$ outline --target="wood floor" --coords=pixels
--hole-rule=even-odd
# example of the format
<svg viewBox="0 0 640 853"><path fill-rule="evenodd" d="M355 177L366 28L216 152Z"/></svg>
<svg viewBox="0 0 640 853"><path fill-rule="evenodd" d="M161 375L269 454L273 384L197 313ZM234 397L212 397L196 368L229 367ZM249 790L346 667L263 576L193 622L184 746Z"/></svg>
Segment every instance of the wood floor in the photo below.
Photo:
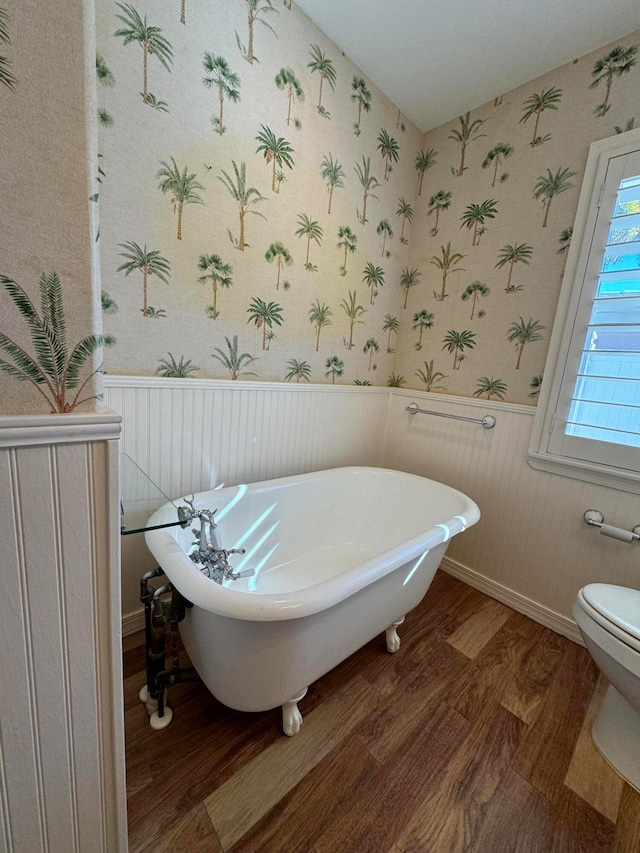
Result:
<svg viewBox="0 0 640 853"><path fill-rule="evenodd" d="M401 853L405 851L497 853L640 853L640 796L609 767L591 743L590 726L605 687L586 650L439 571L427 596L399 630L403 644L394 656L385 651L384 637L377 638L315 684L300 705L304 720L301 732L291 739L282 735L280 710L249 715L224 708L200 683L177 685L170 693L175 719L165 731L153 731L137 694L145 679L141 634L127 639L124 652L130 853L295 853Z"/></svg>

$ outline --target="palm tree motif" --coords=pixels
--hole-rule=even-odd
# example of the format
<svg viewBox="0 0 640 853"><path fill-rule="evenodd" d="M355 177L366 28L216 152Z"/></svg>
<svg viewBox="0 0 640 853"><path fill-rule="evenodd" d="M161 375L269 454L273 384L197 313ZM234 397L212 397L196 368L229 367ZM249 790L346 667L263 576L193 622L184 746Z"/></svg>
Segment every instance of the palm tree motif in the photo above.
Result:
<svg viewBox="0 0 640 853"><path fill-rule="evenodd" d="M233 284L231 274L233 270L231 265L223 262L218 254L207 255L202 254L199 259L198 267L203 273L198 279L198 283L211 285L213 293L213 305L207 307L207 313L212 319L216 319L219 315L217 308L217 295L218 287L228 288Z"/></svg>
<svg viewBox="0 0 640 853"><path fill-rule="evenodd" d="M307 244L305 266L306 270L312 270L315 268L309 263L310 247L312 239L319 245L321 245L323 234L323 230L318 221L310 219L307 214L303 213L298 215L297 219L300 226L294 234L300 238L307 236Z"/></svg>
<svg viewBox="0 0 640 853"><path fill-rule="evenodd" d="M224 121L224 105L225 97L236 104L240 99L240 79L238 75L232 72L226 59L221 56L215 56L209 52L205 52L203 66L207 74L202 81L206 87L217 89L219 104L219 116L211 119L216 131L221 135L225 132Z"/></svg>
<svg viewBox="0 0 640 853"><path fill-rule="evenodd" d="M466 288L461 297L463 301L471 300L472 307L470 319L473 320L478 299L482 297L485 297L490 294L490 290L487 285L479 281L474 281ZM477 316L484 316L484 311L480 311Z"/></svg>
<svg viewBox="0 0 640 853"><path fill-rule="evenodd" d="M126 242L119 245L126 250L119 255L127 260L117 268L118 272L124 270L126 276L135 271L141 271L143 275L143 304L142 311L144 317L149 314L147 292L149 276L154 275L167 284L170 273L170 262L162 256L158 250L147 250L146 243L142 249L136 242Z"/></svg>
<svg viewBox="0 0 640 853"><path fill-rule="evenodd" d="M346 275L347 256L348 252L353 253L356 251L358 238L356 234L351 230L349 226L339 226L338 233L339 241L337 244L338 248L344 248L344 262L340 270L342 276Z"/></svg>
<svg viewBox="0 0 640 853"><path fill-rule="evenodd" d="M542 385L543 377L542 375L535 375L531 380L529 386L532 390L528 395L529 398L535 398L539 396L540 390Z"/></svg>
<svg viewBox="0 0 640 853"><path fill-rule="evenodd" d="M379 352L380 348L378 342L373 338L369 338L366 342L363 348L364 354L369 353L369 361L368 370L370 371L376 367L375 365L372 365L372 360L375 353Z"/></svg>
<svg viewBox="0 0 640 853"><path fill-rule="evenodd" d="M115 16L126 25L118 30L113 35L123 38L123 44L135 43L139 44L143 51L143 90L142 95L143 103L148 104L148 55L156 55L166 70L171 71L171 66L173 59L173 52L171 44L162 34L161 28L154 26L148 25L146 15L143 19L132 5L124 3L116 3L123 13Z"/></svg>
<svg viewBox="0 0 640 853"><path fill-rule="evenodd" d="M358 104L358 115L357 120L354 124L354 132L356 136L360 135L361 131L360 127L362 112L369 112L371 108L371 93L366 84L364 79L354 75L351 86L352 91L351 100Z"/></svg>
<svg viewBox="0 0 640 853"><path fill-rule="evenodd" d="M477 132L487 119L475 119L472 123L470 120L470 112L467 112L464 117L459 115L460 128L452 130L448 138L457 141L461 148L461 154L460 163L458 169L452 168L452 173L456 176L461 176L466 169L465 162L466 150L469 143L487 135L481 134Z"/></svg>
<svg viewBox="0 0 640 853"><path fill-rule="evenodd" d="M419 339L414 348L418 351L422 349L422 339L424 330L432 328L434 323L434 314L424 309L414 314L412 329L419 329Z"/></svg>
<svg viewBox="0 0 640 853"><path fill-rule="evenodd" d="M572 235L573 228L569 227L561 232L559 239L560 247L557 251L558 254L563 254L567 252L570 246Z"/></svg>
<svg viewBox="0 0 640 853"><path fill-rule="evenodd" d="M430 197L428 204L429 208L426 215L430 215L435 212L436 216L434 226L430 232L432 236L436 236L438 232L438 225L440 212L449 208L451 204L452 196L452 192L448 191L440 190Z"/></svg>
<svg viewBox="0 0 640 853"><path fill-rule="evenodd" d="M216 352L212 353L212 357L218 360L224 367L230 371L232 380L237 380L240 375L249 375L253 376L258 375L253 372L242 369L258 359L247 353L238 354L238 336L234 335L232 343L225 335L228 352L225 353L222 349L215 347Z"/></svg>
<svg viewBox="0 0 640 853"><path fill-rule="evenodd" d="M291 266L293 262L290 252L281 242L277 241L270 245L265 254L265 259L270 263L276 261L277 273L276 289L279 289L282 266ZM283 282L283 288L288 290L288 282Z"/></svg>
<svg viewBox="0 0 640 853"><path fill-rule="evenodd" d="M487 219L494 218L497 212L497 201L494 199L490 199L478 204L469 204L466 208L461 217L461 227L466 226L469 230L473 230L472 247L479 244L480 238L485 229L483 227ZM482 229L480 232L478 226Z"/></svg>
<svg viewBox="0 0 640 853"><path fill-rule="evenodd" d="M322 306L317 298L314 304L312 303L308 314L309 322L315 327L316 337L316 351L318 351L320 335L322 328L332 324L329 318L332 314L332 313L328 306L322 302Z"/></svg>
<svg viewBox="0 0 640 853"><path fill-rule="evenodd" d="M443 339L443 348L454 355L453 370L459 369L460 362L464 359L464 349L475 347L475 333L469 330L457 331L453 330L449 330Z"/></svg>
<svg viewBox="0 0 640 853"><path fill-rule="evenodd" d="M413 206L402 197L398 201L398 206L396 210L396 215L402 218L402 225L400 239L401 244L407 244L408 240L404 236L404 230L407 222L411 223L414 213Z"/></svg>
<svg viewBox="0 0 640 853"><path fill-rule="evenodd" d="M186 0L181 0L180 22L184 25L186 24Z"/></svg>
<svg viewBox="0 0 640 853"><path fill-rule="evenodd" d="M418 174L417 193L419 197L421 194L424 176L425 172L437 162L435 158L437 155L436 149L427 149L426 151L422 150L417 153L415 160L415 168Z"/></svg>
<svg viewBox="0 0 640 853"><path fill-rule="evenodd" d="M235 239L228 229L229 238L238 250L243 251L249 245L245 241L245 220L247 212L265 218L259 211L249 209L254 205L265 199L255 187L247 187L246 176L246 164L242 162L239 168L233 159L232 164L235 175L235 183L225 170L221 170L222 176L217 177L225 186L237 203L239 215L239 239Z"/></svg>
<svg viewBox="0 0 640 853"><path fill-rule="evenodd" d="M490 150L482 163L482 168L488 168L492 163L494 167L491 187L494 187L496 182L498 169L504 160L512 155L514 150L512 146L508 143L500 142ZM507 175L502 175L501 180L505 179Z"/></svg>
<svg viewBox="0 0 640 853"><path fill-rule="evenodd" d="M400 278L400 287L405 290L403 305L403 309L406 309L408 296L410 289L414 287L419 283L420 277L420 273L417 268L409 269L407 266L403 271Z"/></svg>
<svg viewBox="0 0 640 853"><path fill-rule="evenodd" d="M182 240L182 229L183 209L186 204L204 204L203 200L197 192L197 190L205 189L203 185L196 180L198 174L194 173L188 174L188 169L185 164L184 171L180 171L174 158L172 156L170 165L163 160L156 176L159 180L158 188L165 194L169 193L172 197L172 201L175 213L177 208L177 239Z"/></svg>
<svg viewBox="0 0 640 853"><path fill-rule="evenodd" d="M446 390L444 386L438 384L442 379L447 378L442 372L434 370L434 361L432 360L429 362L424 362L425 370L418 369L415 374L421 382L425 383L425 391L429 392L433 390Z"/></svg>
<svg viewBox="0 0 640 853"><path fill-rule="evenodd" d="M169 112L167 103L165 101L159 100L153 95L149 92L147 102L149 106L159 111L165 112Z"/></svg>
<svg viewBox="0 0 640 853"><path fill-rule="evenodd" d="M362 306L357 303L356 291L348 291L348 302L345 298L341 302L341 306L347 315L350 321L349 334L349 340L347 344L347 349L352 349L353 345L353 328L356 323L364 323L364 320L357 319L366 311Z"/></svg>
<svg viewBox="0 0 640 853"><path fill-rule="evenodd" d="M516 288L511 285L512 276L514 265L519 262L528 265L533 251L533 247L525 243L522 244L506 245L502 247L499 253L499 259L494 268L501 268L508 264L509 268L508 280L505 289L506 293L514 292Z"/></svg>
<svg viewBox="0 0 640 853"><path fill-rule="evenodd" d="M4 85L12 91L14 91L17 80L10 70L11 61L6 57L0 55L0 83ZM8 25L9 15L5 9L0 8L0 44L11 44Z"/></svg>
<svg viewBox="0 0 640 853"><path fill-rule="evenodd" d="M113 126L115 122L113 115L103 108L99 108L97 114L98 119L98 123L104 128L109 128Z"/></svg>
<svg viewBox="0 0 640 853"><path fill-rule="evenodd" d="M383 236L381 257L385 256L386 241L388 237L390 240L393 236L393 231L387 219L382 219L376 229L378 235L382 235Z"/></svg>
<svg viewBox="0 0 640 853"><path fill-rule="evenodd" d="M88 359L101 347L112 347L116 340L110 335L91 335L80 340L70 352L67 336L66 320L60 280L56 272L42 274L39 284L41 314L21 286L6 276L0 274L0 280L28 327L35 356L29 353L5 333L0 332L0 349L10 360L0 359L0 370L18 380L30 382L45 399L51 413L68 413L80 405L101 396L95 395L81 399L81 395L87 383L94 375L102 370L101 366L92 371L80 385L80 375ZM69 402L68 393L78 387L77 393Z"/></svg>
<svg viewBox="0 0 640 853"><path fill-rule="evenodd" d="M630 117L632 118L628 119L624 127L616 125L614 128L616 134L621 134L628 131L633 129L635 124L635 117Z"/></svg>
<svg viewBox="0 0 640 853"><path fill-rule="evenodd" d="M343 376L344 370L344 361L335 355L326 360L325 366L326 368L325 376L332 376L332 384L335 384L335 379Z"/></svg>
<svg viewBox="0 0 640 853"><path fill-rule="evenodd" d="M519 120L519 123L526 123L535 114L535 120L532 139L530 143L531 147L541 144L550 137L538 137L538 127L541 114L547 109L557 110L562 96L562 90L558 88L552 87L550 89L544 90L538 94L534 94L527 98L524 103L523 114Z"/></svg>
<svg viewBox="0 0 640 853"><path fill-rule="evenodd" d="M101 85L107 88L113 88L115 85L115 77L107 65L103 57L99 53L96 56L96 79ZM3 10L0 8L0 41L3 41L1 27Z"/></svg>
<svg viewBox="0 0 640 853"><path fill-rule="evenodd" d="M160 359L156 370L156 374L168 378L187 378L191 375L198 372L198 366L193 364L192 359L185 360L182 355L177 362L173 356L169 351L167 359Z"/></svg>
<svg viewBox="0 0 640 853"><path fill-rule="evenodd" d="M378 289L384 286L385 276L384 270L380 266L375 266L373 262L367 262L367 263L363 271L363 280L371 289L370 304L374 305L376 296L378 295Z"/></svg>
<svg viewBox="0 0 640 853"><path fill-rule="evenodd" d="M521 316L518 322L514 322L509 328L507 338L508 341L516 344L517 358L515 369L519 369L522 355L525 345L531 342L542 340L542 335L538 333L546 327L531 318L526 323Z"/></svg>
<svg viewBox="0 0 640 853"><path fill-rule="evenodd" d="M555 196L572 188L573 184L568 180L577 173L571 171L567 168L564 169L558 168L557 172L553 175L550 169L547 169L547 175L539 177L534 188L533 197L536 199L542 198L545 214L542 228L547 226L549 212L552 200Z"/></svg>
<svg viewBox="0 0 640 853"><path fill-rule="evenodd" d="M353 383L354 385L363 386L371 386L372 383L368 380L353 379Z"/></svg>
<svg viewBox="0 0 640 853"><path fill-rule="evenodd" d="M384 164L384 179L388 181L392 168L392 163L398 162L399 156L399 147L398 143L385 129L381 129L377 139L378 144L377 148L381 153Z"/></svg>
<svg viewBox="0 0 640 853"><path fill-rule="evenodd" d="M282 90L286 90L288 101L288 109L286 122L288 126L291 122L291 115L292 105L295 100L304 101L304 93L301 86L294 72L291 68L281 68L275 79L278 89Z"/></svg>
<svg viewBox="0 0 640 853"><path fill-rule="evenodd" d="M387 387L402 387L406 385L406 381L404 377L396 374L392 372L387 380Z"/></svg>
<svg viewBox="0 0 640 853"><path fill-rule="evenodd" d="M444 301L446 295L446 284L448 275L452 273L464 271L464 269L456 266L460 260L466 256L463 254L451 251L451 245L448 241L446 248L441 245L441 256L432 256L430 263L437 267L442 272L442 286L440 295L434 294L437 301Z"/></svg>
<svg viewBox="0 0 640 853"><path fill-rule="evenodd" d="M335 87L336 79L336 73L331 59L327 58L323 51L315 44L311 44L311 61L307 63L307 67L314 73L318 73L320 77L319 95L317 107L318 112L328 118L331 117L322 105L322 95L323 83L325 79L333 91Z"/></svg>
<svg viewBox="0 0 640 853"><path fill-rule="evenodd" d="M370 174L371 166L369 157L365 158L362 154L362 166L357 163L354 169L363 188L363 207L362 216L358 215L358 219L363 224L367 223L366 214L367 201L370 196L378 201L378 197L372 193L373 189L377 188L380 184L376 177Z"/></svg>
<svg viewBox="0 0 640 853"><path fill-rule="evenodd" d="M395 352L395 349L391 347L391 334L398 334L399 328L399 323L398 318L391 315L392 314L387 314L384 318L382 329L383 332L388 332L387 353L391 353Z"/></svg>
<svg viewBox="0 0 640 853"><path fill-rule="evenodd" d="M281 137L277 138L270 128L261 125L261 130L256 139L260 144L256 150L256 154L262 151L267 164L272 163L272 191L279 192L280 183L276 187L276 166L281 167L286 166L292 170L294 162L291 156L294 150L289 142L285 139Z"/></svg>
<svg viewBox="0 0 640 853"><path fill-rule="evenodd" d="M103 290L101 293L101 308L104 314L111 315L118 313L119 307L115 300L112 298L108 292Z"/></svg>
<svg viewBox="0 0 640 853"><path fill-rule="evenodd" d="M146 316L152 319L161 319L167 317L165 309L157 309L152 306L148 306Z"/></svg>
<svg viewBox="0 0 640 853"><path fill-rule="evenodd" d="M264 351L267 347L267 330L271 330L274 323L278 326L281 326L283 322L281 306L274 302L265 303L261 298L254 297L247 311L250 315L248 323L253 321L257 329L262 327L263 333L262 348Z"/></svg>
<svg viewBox="0 0 640 853"><path fill-rule="evenodd" d="M298 384L301 378L308 382L310 381L311 367L307 361L300 361L292 357L287 363L288 371L285 377L285 381L290 381L295 378Z"/></svg>
<svg viewBox="0 0 640 853"><path fill-rule="evenodd" d="M337 161L334 161L332 155L330 154L324 157L321 164L321 173L322 177L327 183L327 189L329 198L328 207L328 213L331 213L332 200L333 192L336 187L341 188L345 187L342 179L346 176L342 167Z"/></svg>
<svg viewBox="0 0 640 853"><path fill-rule="evenodd" d="M507 386L502 380L498 379L490 378L486 376L482 376L477 383L477 389L473 392L473 396L480 398L483 394L487 394L486 399L489 400L493 397L503 400L507 390Z"/></svg>
<svg viewBox="0 0 640 853"><path fill-rule="evenodd" d="M632 45L627 48L620 46L616 47L606 55L597 60L591 73L594 79L589 88L594 90L601 81L605 80L605 99L594 111L595 116L603 117L610 108L609 99L611 87L614 79L619 78L624 74L629 72L635 65L638 51L638 45Z"/></svg>
<svg viewBox="0 0 640 853"><path fill-rule="evenodd" d="M266 14L272 12L278 13L278 10L273 7L272 0L245 0L245 4L247 9L248 31L248 44L247 48L241 43L238 35L236 31L236 41L241 52L245 59L251 64L257 58L254 53L254 27L257 20L263 24L277 36L274 29L267 21L260 17L262 14Z"/></svg>

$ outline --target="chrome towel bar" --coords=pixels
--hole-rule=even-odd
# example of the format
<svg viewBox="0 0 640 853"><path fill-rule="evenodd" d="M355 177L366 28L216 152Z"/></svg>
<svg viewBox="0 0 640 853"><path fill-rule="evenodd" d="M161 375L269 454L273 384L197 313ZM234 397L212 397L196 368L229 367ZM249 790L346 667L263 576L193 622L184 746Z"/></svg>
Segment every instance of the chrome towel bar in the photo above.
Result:
<svg viewBox="0 0 640 853"><path fill-rule="evenodd" d="M416 403L412 403L404 409L411 414L421 413L445 418L454 419L479 424L486 429L492 429L496 423L495 417L489 415L479 419L444 413L421 409Z"/></svg>

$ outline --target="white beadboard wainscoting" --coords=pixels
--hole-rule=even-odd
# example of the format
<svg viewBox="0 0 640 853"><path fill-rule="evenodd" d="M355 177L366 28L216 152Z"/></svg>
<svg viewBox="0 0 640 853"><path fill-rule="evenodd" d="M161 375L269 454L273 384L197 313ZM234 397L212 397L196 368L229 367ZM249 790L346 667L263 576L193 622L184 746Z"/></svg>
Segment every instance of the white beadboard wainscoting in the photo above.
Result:
<svg viewBox="0 0 640 853"><path fill-rule="evenodd" d="M0 693L0 850L27 853L63 851L106 853L127 850L123 714L119 556L118 449L120 419L117 415L67 415L0 418L0 564L3 570L0 602L2 689Z"/></svg>
<svg viewBox="0 0 640 853"><path fill-rule="evenodd" d="M384 388L124 377L105 377L105 402L123 415L123 448L172 498L222 482L232 484L347 464L381 465L421 474L454 486L475 499L482 512L481 522L452 542L442 568L497 599L576 641L581 641L570 612L578 589L586 583L600 581L640 588L640 547L605 538L583 521L584 510L591 508L602 510L608 523L629 529L640 522L640 496L533 469L525 462L535 408L431 393ZM141 535L123 537L123 606L125 634L142 627L138 590L139 576L154 565ZM423 408L475 418L493 414L497 425L489 431L476 424L405 412L411 401Z"/></svg>
<svg viewBox="0 0 640 853"><path fill-rule="evenodd" d="M232 485L345 465L377 465L380 459L390 390L384 388L211 380L105 376L105 403L123 416L122 448L171 499L214 487L220 484ZM156 564L145 546L143 534L122 536L123 630L126 635L144 627L139 599L139 578Z"/></svg>
<svg viewBox="0 0 640 853"><path fill-rule="evenodd" d="M570 613L578 590L587 583L602 582L640 588L640 543L628 544L605 537L582 520L585 509L600 509L609 523L631 530L640 520L640 496L537 470L527 465L526 458L535 408L480 400L395 390L388 409L386 452L381 464L444 481L469 495L480 506L482 517L477 524L451 542L442 568L471 585L579 643L581 639ZM492 415L496 418L496 427L487 430L476 424L406 412L406 406L415 401L422 408L474 418Z"/></svg>

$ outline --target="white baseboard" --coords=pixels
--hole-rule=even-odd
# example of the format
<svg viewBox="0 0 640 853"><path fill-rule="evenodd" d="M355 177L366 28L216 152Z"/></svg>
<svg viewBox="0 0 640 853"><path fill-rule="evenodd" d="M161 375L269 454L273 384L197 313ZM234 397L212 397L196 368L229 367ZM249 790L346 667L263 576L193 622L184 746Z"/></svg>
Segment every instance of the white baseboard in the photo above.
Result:
<svg viewBox="0 0 640 853"><path fill-rule="evenodd" d="M580 645L584 646L584 642L574 621L500 584L449 558L444 557L440 567L444 571L473 587L548 628Z"/></svg>
<svg viewBox="0 0 640 853"><path fill-rule="evenodd" d="M144 629L144 609L140 607L140 609L124 615L122 619L122 634L124 638Z"/></svg>

